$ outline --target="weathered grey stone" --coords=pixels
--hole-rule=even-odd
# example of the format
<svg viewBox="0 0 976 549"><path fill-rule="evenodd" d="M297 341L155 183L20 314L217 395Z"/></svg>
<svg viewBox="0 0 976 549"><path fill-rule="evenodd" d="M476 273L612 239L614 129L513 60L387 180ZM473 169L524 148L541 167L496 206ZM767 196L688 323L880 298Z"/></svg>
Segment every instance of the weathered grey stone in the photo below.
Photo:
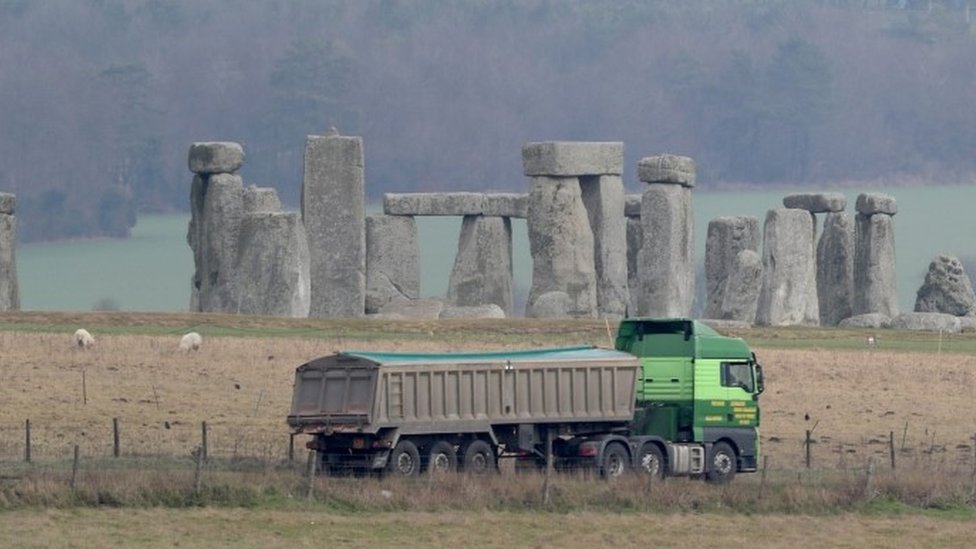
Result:
<svg viewBox="0 0 976 549"><path fill-rule="evenodd" d="M19 291L16 260L16 216L8 213L0 213L0 311L11 311L20 309ZM6 193L0 193L9 197L14 196ZM12 204L9 210L13 210Z"/></svg>
<svg viewBox="0 0 976 549"><path fill-rule="evenodd" d="M419 299L415 300L395 301L388 304L378 312L382 315L397 315L393 317L386 318L400 318L414 320L437 320L445 307L444 302L438 299Z"/></svg>
<svg viewBox="0 0 976 549"><path fill-rule="evenodd" d="M392 301L413 300L420 298L420 271L417 226L414 218L410 216L371 215L366 218L366 284L365 307L366 313L376 313Z"/></svg>
<svg viewBox="0 0 976 549"><path fill-rule="evenodd" d="M709 222L706 239L705 254L706 300L703 314L707 318L724 318L721 311L725 297L726 281L733 274L737 255L744 250L758 251L760 238L759 222L757 218L748 216L729 216L715 218Z"/></svg>
<svg viewBox="0 0 976 549"><path fill-rule="evenodd" d="M855 218L854 298L853 309L854 314L877 312L893 317L898 313L895 263L895 250L893 220L893 216L881 214L868 216L858 213Z"/></svg>
<svg viewBox="0 0 976 549"><path fill-rule="evenodd" d="M391 215L430 216L457 216L476 215L523 218L527 216L527 203L528 195L523 193L483 193L458 192L454 193L410 193L406 194L386 193L384 197L384 213Z"/></svg>
<svg viewBox="0 0 976 549"><path fill-rule="evenodd" d="M242 221L238 246L237 272L240 286L239 312L246 314L303 318L308 316L310 300L309 252L305 232L298 212L256 212L245 215Z"/></svg>
<svg viewBox="0 0 976 549"><path fill-rule="evenodd" d="M530 318L562 318L573 316L574 303L572 298L566 292L560 291L550 291L539 295L530 305L527 311L526 316Z"/></svg>
<svg viewBox="0 0 976 549"><path fill-rule="evenodd" d="M846 198L842 193L798 193L787 195L783 200L783 205L787 208L802 209L814 213L842 212L846 207Z"/></svg>
<svg viewBox="0 0 976 549"><path fill-rule="evenodd" d="M915 305L915 312L934 312L943 313L959 316L971 316L976 315L976 298L970 280L958 258L940 255L931 262L923 284L918 290Z"/></svg>
<svg viewBox="0 0 976 549"><path fill-rule="evenodd" d="M897 214L897 206L896 199L889 195L881 193L863 193L858 196L856 202L856 211L861 214L868 215L880 214L893 215Z"/></svg>
<svg viewBox="0 0 976 549"><path fill-rule="evenodd" d="M678 185L662 184L650 184L642 197L642 224L643 240L638 262L638 271L641 289L637 300L639 315L658 317L690 317L694 296L693 227L692 199L690 188Z"/></svg>
<svg viewBox="0 0 976 549"><path fill-rule="evenodd" d="M758 253L751 249L742 249L735 257L730 268L730 272L723 285L723 298L718 312L721 319L744 322L750 324L755 322L759 298L763 280L763 270L762 259Z"/></svg>
<svg viewBox="0 0 976 549"><path fill-rule="evenodd" d="M854 230L849 217L842 212L832 212L827 214L824 224L824 229L817 246L817 290L819 303L820 321L822 325L833 326L852 315L854 286L853 270L854 260Z"/></svg>
<svg viewBox="0 0 976 549"><path fill-rule="evenodd" d="M886 315L879 313L867 313L846 318L840 321L839 326L851 328L868 328L881 329L890 327L891 318Z"/></svg>
<svg viewBox="0 0 976 549"><path fill-rule="evenodd" d="M625 197L624 215L629 218L639 218L641 214L641 208L642 194L627 194Z"/></svg>
<svg viewBox="0 0 976 549"><path fill-rule="evenodd" d="M958 333L961 329L959 317L947 314L930 312L910 312L900 314L891 319L890 328L904 330L935 331L942 331L950 333Z"/></svg>
<svg viewBox="0 0 976 549"><path fill-rule="evenodd" d="M0 192L0 214L15 214L16 200L15 195L11 193L4 193Z"/></svg>
<svg viewBox="0 0 976 549"><path fill-rule="evenodd" d="M752 323L745 321L718 319L709 319L699 319L699 321L716 330L737 329L747 329L752 327Z"/></svg>
<svg viewBox="0 0 976 549"><path fill-rule="evenodd" d="M641 290L639 272L639 258L640 252L643 242L643 229L640 217L628 217L626 221L627 256L628 282L629 299L628 300L628 316L638 314L639 308L638 300Z"/></svg>
<svg viewBox="0 0 976 549"><path fill-rule="evenodd" d="M623 142L534 142L523 145L522 154L524 174L528 176L547 176L574 177L584 175L621 175L623 170L624 146Z"/></svg>
<svg viewBox="0 0 976 549"><path fill-rule="evenodd" d="M236 270L240 229L243 216L243 188L240 176L225 174L215 174L208 177L202 186L203 200L201 219L202 223L198 234L200 239L202 267L197 269L201 276L198 299L200 310L204 312L214 312L237 313L239 306L239 282Z"/></svg>
<svg viewBox="0 0 976 549"><path fill-rule="evenodd" d="M513 279L511 222L508 218L473 215L464 217L453 269L450 277L447 298L450 303L461 306L474 306L492 304L499 306L505 314L511 315Z"/></svg>
<svg viewBox="0 0 976 549"><path fill-rule="evenodd" d="M590 176L580 178L582 200L587 212L594 240L594 254L597 288L597 307L599 316L611 319L620 319L626 314L629 300L626 240L626 220L624 216L624 188L622 178L616 175Z"/></svg>
<svg viewBox="0 0 976 549"><path fill-rule="evenodd" d="M662 183L679 184L686 187L694 187L696 182L696 169L694 160L689 157L667 154L663 154L642 158L638 164L638 177L640 181L648 183Z"/></svg>
<svg viewBox="0 0 976 549"><path fill-rule="evenodd" d="M527 317L547 316L557 309L539 306L536 302L544 294L551 292L563 292L569 301L564 312L555 316L595 317L597 310L596 281L593 234L590 226L587 212L582 200L580 184L576 178L560 178L536 177L529 198L528 233L533 264L532 284L527 302Z"/></svg>
<svg viewBox="0 0 976 549"><path fill-rule="evenodd" d="M203 208L206 186L205 176L195 175L192 181L190 195L191 218L188 224L187 243L193 252L194 262L194 272L191 276L191 293L189 311L194 312L201 312L200 292L204 275L203 244Z"/></svg>
<svg viewBox="0 0 976 549"><path fill-rule="evenodd" d="M809 212L797 209L772 209L767 214L764 226L763 263L763 282L757 312L756 323L763 325L815 325L820 321L816 292L816 274L813 249L813 218Z"/></svg>
<svg viewBox="0 0 976 549"><path fill-rule="evenodd" d="M190 171L197 174L205 175L225 173L230 174L236 173L244 163L245 155L242 146L235 142L198 142L191 145L188 156L188 166Z"/></svg>
<svg viewBox="0 0 976 549"><path fill-rule="evenodd" d="M302 188L302 212L311 254L311 300L310 317L317 318L361 317L365 308L365 232L364 157L361 137L333 136L307 136L304 160L304 176Z"/></svg>
<svg viewBox="0 0 976 549"><path fill-rule="evenodd" d="M265 188L253 186L249 186L244 189L243 196L243 205L245 213L270 212L279 212L282 210L281 203L274 188Z"/></svg>
<svg viewBox="0 0 976 549"><path fill-rule="evenodd" d="M958 317L960 325L960 332L964 332L969 333L976 332L976 317L969 316L965 317Z"/></svg>
<svg viewBox="0 0 976 549"><path fill-rule="evenodd" d="M505 319L506 315L502 308L494 304L486 304L488 305L470 306L445 306L439 317L441 319Z"/></svg>

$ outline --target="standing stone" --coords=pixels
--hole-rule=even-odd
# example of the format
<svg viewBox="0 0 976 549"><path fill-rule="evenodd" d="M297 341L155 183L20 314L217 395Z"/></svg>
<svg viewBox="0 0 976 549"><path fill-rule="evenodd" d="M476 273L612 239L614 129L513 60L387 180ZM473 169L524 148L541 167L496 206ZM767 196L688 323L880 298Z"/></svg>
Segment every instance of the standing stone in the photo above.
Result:
<svg viewBox="0 0 976 549"><path fill-rule="evenodd" d="M498 305L507 317L512 315L512 293L513 283L511 222L509 218L470 215L463 218L457 253L450 278L447 297L449 302L457 306L470 307L491 304Z"/></svg>
<svg viewBox="0 0 976 549"><path fill-rule="evenodd" d="M528 297L526 317L568 316L573 317L595 317L597 312L596 282L593 237L587 212L582 200L580 184L576 178L565 177L553 178L541 176L535 178L529 197L528 214L528 232L533 263L532 286Z"/></svg>
<svg viewBox="0 0 976 549"><path fill-rule="evenodd" d="M17 276L16 255L16 240L15 195L8 193L0 193L0 311L20 310L19 292Z"/></svg>
<svg viewBox="0 0 976 549"><path fill-rule="evenodd" d="M246 314L289 317L308 317L310 302L309 253L306 237L299 213L293 212L256 212L244 216L241 225L238 248L237 270L239 281L240 303L239 312Z"/></svg>
<svg viewBox="0 0 976 549"><path fill-rule="evenodd" d="M245 213L268 212L278 212L282 211L281 202L274 188L267 188L252 186L244 188L243 199L243 205Z"/></svg>
<svg viewBox="0 0 976 549"><path fill-rule="evenodd" d="M857 202L858 213L855 219L854 299L853 314L880 313L892 318L898 315L895 265L895 252L893 216L885 212L895 211L894 199L883 195L860 195Z"/></svg>
<svg viewBox="0 0 976 549"><path fill-rule="evenodd" d="M638 299L639 314L643 316L662 317L690 317L694 296L693 227L692 201L690 189L682 185L670 184L651 184L643 194L641 216L643 240L638 263L641 290Z"/></svg>
<svg viewBox="0 0 976 549"><path fill-rule="evenodd" d="M943 313L959 316L971 316L976 315L976 297L970 281L961 262L955 257L940 255L931 262L923 284L918 290L914 310L918 312L928 312Z"/></svg>
<svg viewBox="0 0 976 549"><path fill-rule="evenodd" d="M804 209L771 209L767 214L764 226L763 261L763 282L757 310L756 323L764 325L786 325L817 324L820 320L815 290L816 284L816 270L814 264L812 215Z"/></svg>
<svg viewBox="0 0 976 549"><path fill-rule="evenodd" d="M727 281L735 272L735 265L738 254L744 250L758 251L760 236L758 218L745 216L735 217L720 217L712 220L708 225L705 252L705 269L707 298L704 310L704 318L723 318L722 313Z"/></svg>
<svg viewBox="0 0 976 549"><path fill-rule="evenodd" d="M626 242L626 221L624 215L624 188L622 178L618 175L580 177L583 203L587 211L594 240L594 255L597 284L597 300L599 316L618 320L626 314L629 299Z"/></svg>
<svg viewBox="0 0 976 549"><path fill-rule="evenodd" d="M825 219L823 232L817 246L817 291L821 325L832 326L839 324L841 320L852 316L854 292L854 231L849 217L841 211L828 213Z"/></svg>
<svg viewBox="0 0 976 549"><path fill-rule="evenodd" d="M637 314L639 310L638 300L641 290L639 274L639 257L641 248L643 244L643 229L640 217L627 216L626 221L627 257L628 281L628 316Z"/></svg>
<svg viewBox="0 0 976 549"><path fill-rule="evenodd" d="M238 279L235 267L237 259L240 228L243 216L243 188L240 176L225 174L215 174L206 178L205 183L198 188L194 186L194 193L201 192L202 196L201 216L195 228L191 217L191 229L196 230L198 241L200 263L197 268L199 279L198 305L200 311L213 312L238 313L239 295Z"/></svg>
<svg viewBox="0 0 976 549"><path fill-rule="evenodd" d="M366 218L366 282L365 309L366 313L376 313L392 302L418 299L420 295L420 272L417 227L414 217L394 215L371 215Z"/></svg>
<svg viewBox="0 0 976 549"><path fill-rule="evenodd" d="M307 232L311 258L311 299L310 316L316 318L332 318L355 317L363 315L365 306L365 234L364 161L362 140L358 137L339 136L335 135L307 137L304 160L304 175L301 197L303 221Z"/></svg>
<svg viewBox="0 0 976 549"><path fill-rule="evenodd" d="M737 253L730 266L730 273L724 283L722 292L723 298L717 317L720 319L752 323L756 320L758 301L762 285L762 259L758 253L751 249L743 249Z"/></svg>

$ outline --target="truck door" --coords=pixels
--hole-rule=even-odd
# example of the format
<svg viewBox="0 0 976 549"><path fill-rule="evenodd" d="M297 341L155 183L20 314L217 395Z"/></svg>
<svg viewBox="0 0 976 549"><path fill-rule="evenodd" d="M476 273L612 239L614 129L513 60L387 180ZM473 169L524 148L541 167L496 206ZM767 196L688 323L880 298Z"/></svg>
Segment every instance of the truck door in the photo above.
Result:
<svg viewBox="0 0 976 549"><path fill-rule="evenodd" d="M726 396L725 424L730 427L755 427L758 423L758 409L757 402L754 398L756 391L756 384L755 373L752 362L746 361L728 361L720 363L720 383Z"/></svg>

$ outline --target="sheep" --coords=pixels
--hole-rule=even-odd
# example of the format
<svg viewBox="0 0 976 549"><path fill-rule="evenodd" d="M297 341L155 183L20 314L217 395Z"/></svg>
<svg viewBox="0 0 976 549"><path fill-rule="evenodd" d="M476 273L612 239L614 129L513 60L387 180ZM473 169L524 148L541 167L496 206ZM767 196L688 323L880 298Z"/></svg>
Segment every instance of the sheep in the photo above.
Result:
<svg viewBox="0 0 976 549"><path fill-rule="evenodd" d="M190 332L182 336L179 346L180 350L186 352L199 350L202 343L202 339L201 335L195 332Z"/></svg>
<svg viewBox="0 0 976 549"><path fill-rule="evenodd" d="M79 348L86 349L94 346L95 340L91 334L87 330L82 328L77 330L74 334L74 339L76 344Z"/></svg>

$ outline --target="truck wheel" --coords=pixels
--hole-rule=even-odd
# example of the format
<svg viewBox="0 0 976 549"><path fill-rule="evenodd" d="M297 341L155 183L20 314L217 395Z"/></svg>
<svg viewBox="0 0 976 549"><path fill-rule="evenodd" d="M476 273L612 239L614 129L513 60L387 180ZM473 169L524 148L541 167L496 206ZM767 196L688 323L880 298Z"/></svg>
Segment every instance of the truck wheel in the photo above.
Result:
<svg viewBox="0 0 976 549"><path fill-rule="evenodd" d="M737 471L737 458L733 449L726 442L719 442L712 446L707 463L708 467L706 478L709 482L720 484L724 484L730 482L734 477Z"/></svg>
<svg viewBox="0 0 976 549"><path fill-rule="evenodd" d="M494 451L488 443L482 440L474 440L464 446L462 453L462 467L465 472L479 475L489 473L497 470L497 464Z"/></svg>
<svg viewBox="0 0 976 549"><path fill-rule="evenodd" d="M620 477L627 470L628 455L625 449L619 443L612 443L607 445L604 451L601 466L601 474L604 478L611 479Z"/></svg>
<svg viewBox="0 0 976 549"><path fill-rule="evenodd" d="M453 445L445 441L437 441L431 448L428 455L427 465L427 469L430 474L440 474L457 471L457 456Z"/></svg>
<svg viewBox="0 0 976 549"><path fill-rule="evenodd" d="M666 471L666 464L661 450L659 446L653 443L646 443L641 447L636 464L639 472L658 479L664 478Z"/></svg>
<svg viewBox="0 0 976 549"><path fill-rule="evenodd" d="M420 469L420 461L419 452L415 444L409 440L401 440L391 452L387 466L387 471L395 476L406 477L418 476Z"/></svg>

